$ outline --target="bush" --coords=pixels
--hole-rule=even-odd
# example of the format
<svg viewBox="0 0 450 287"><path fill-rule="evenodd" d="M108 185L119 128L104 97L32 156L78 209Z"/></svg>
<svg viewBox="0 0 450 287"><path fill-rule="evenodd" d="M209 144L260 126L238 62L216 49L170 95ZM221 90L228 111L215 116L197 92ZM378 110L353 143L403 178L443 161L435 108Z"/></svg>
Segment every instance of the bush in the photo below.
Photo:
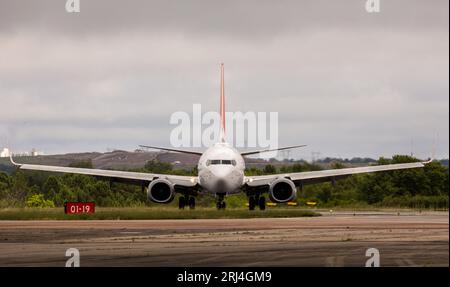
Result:
<svg viewBox="0 0 450 287"><path fill-rule="evenodd" d="M26 206L29 207L35 207L40 208L53 207L55 206L53 202L53 201L45 199L43 194L35 194L31 196L26 200Z"/></svg>
<svg viewBox="0 0 450 287"><path fill-rule="evenodd" d="M387 207L402 207L420 209L426 209L430 208L435 209L448 209L449 205L448 196L424 196L420 195L412 196L407 195L398 197L390 196L385 197L379 205Z"/></svg>

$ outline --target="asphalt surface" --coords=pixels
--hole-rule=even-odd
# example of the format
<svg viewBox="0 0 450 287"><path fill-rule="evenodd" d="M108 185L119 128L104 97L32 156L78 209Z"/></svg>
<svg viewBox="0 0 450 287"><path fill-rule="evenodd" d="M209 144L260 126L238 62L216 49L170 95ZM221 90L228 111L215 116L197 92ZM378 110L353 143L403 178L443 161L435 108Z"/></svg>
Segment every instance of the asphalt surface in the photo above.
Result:
<svg viewBox="0 0 450 287"><path fill-rule="evenodd" d="M322 217L302 218L215 219L197 220L181 220L63 221L0 221L0 266L65 266L67 260L66 249L75 248L80 251L80 266L364 266L367 260L366 254L367 248L376 248L380 252L380 266L449 266L449 212L412 213L340 212L325 212Z"/></svg>

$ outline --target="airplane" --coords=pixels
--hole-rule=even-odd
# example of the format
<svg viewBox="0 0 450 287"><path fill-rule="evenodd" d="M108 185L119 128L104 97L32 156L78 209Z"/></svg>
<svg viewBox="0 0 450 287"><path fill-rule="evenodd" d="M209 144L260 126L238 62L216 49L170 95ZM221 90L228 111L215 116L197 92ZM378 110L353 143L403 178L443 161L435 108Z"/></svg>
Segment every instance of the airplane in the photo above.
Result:
<svg viewBox="0 0 450 287"><path fill-rule="evenodd" d="M178 192L180 195L178 203L178 208L183 209L188 206L191 210L195 208L196 195L205 194L210 194L216 197L216 209L225 209L226 205L224 200L225 196L244 192L248 198L248 209L253 211L257 207L261 210L266 210L266 194L273 203L286 203L294 200L297 195L297 188L301 188L305 185L324 182L332 182L356 174L405 169L420 168L431 161L395 164L302 172L298 172L256 176L248 176L244 175L245 165L244 157L270 151L283 150L306 146L302 145L245 152L240 152L226 141L224 79L224 64L219 65L221 70L220 99L220 140L202 153L193 151L141 145L146 148L155 148L160 150L198 155L198 176L184 176L123 171L79 168L15 163L11 153L10 158L12 164L23 170L31 170L89 175L104 178L108 178L112 181L119 181L141 185L143 191L147 188L147 197L150 201L163 204L172 202Z"/></svg>

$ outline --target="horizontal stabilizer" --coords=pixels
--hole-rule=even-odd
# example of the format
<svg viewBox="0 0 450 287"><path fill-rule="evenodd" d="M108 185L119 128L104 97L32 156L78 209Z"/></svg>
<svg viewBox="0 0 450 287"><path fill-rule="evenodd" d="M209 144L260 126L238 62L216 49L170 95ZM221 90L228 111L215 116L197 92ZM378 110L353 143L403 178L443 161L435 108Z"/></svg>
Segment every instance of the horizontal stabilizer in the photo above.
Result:
<svg viewBox="0 0 450 287"><path fill-rule="evenodd" d="M305 147L307 145L296 145L298 146L293 146L285 147L274 149L258 150L256 151L242 152L241 155L244 156L258 154L267 152L283 150L292 149L301 147Z"/></svg>
<svg viewBox="0 0 450 287"><path fill-rule="evenodd" d="M189 154L197 155L201 156L203 154L200 152L189 151L176 149L169 148L159 147L143 145L138 145L141 147L146 148L157 149L167 151L182 153Z"/></svg>

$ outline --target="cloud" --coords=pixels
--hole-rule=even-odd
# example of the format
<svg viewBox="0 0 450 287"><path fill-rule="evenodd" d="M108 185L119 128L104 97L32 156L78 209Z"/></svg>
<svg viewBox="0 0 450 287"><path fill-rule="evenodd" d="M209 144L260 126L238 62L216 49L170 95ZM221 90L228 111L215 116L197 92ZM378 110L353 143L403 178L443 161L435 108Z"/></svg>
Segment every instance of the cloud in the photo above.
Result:
<svg viewBox="0 0 450 287"><path fill-rule="evenodd" d="M227 106L229 111L279 111L280 145L307 143L309 147L293 155L308 158L312 150L321 151L323 156L377 156L411 152L411 145L418 156L428 157L434 137L439 133L438 156L448 157L449 136L448 83L448 1L383 1L380 15L366 14L363 1L229 1L81 1L81 11L78 15L64 13L64 1L1 1L0 10L0 145L8 139L17 149L26 150L36 147L49 153L95 150L102 151L110 147L132 149L143 143L168 145L170 132L169 117L175 111L191 111L193 103L201 103L204 111L218 109L219 75L218 63L225 61Z"/></svg>
<svg viewBox="0 0 450 287"><path fill-rule="evenodd" d="M268 38L284 33L298 33L304 30L315 29L326 29L331 27L363 29L373 27L387 27L396 29L441 28L447 26L448 4L445 0L428 1L418 0L394 0L382 2L382 13L376 16L365 13L365 0L332 1L328 0L287 0L277 4L270 0L232 0L228 1L204 0L181 1L177 0L133 0L129 1L111 0L97 0L81 1L81 14L67 14L64 8L66 0L17 0L15 1L3 1L0 5L0 30L8 31L32 28L67 34L79 33L83 35L112 33L114 34L136 30L162 34L178 31L184 35L205 37L211 35L248 38Z"/></svg>

